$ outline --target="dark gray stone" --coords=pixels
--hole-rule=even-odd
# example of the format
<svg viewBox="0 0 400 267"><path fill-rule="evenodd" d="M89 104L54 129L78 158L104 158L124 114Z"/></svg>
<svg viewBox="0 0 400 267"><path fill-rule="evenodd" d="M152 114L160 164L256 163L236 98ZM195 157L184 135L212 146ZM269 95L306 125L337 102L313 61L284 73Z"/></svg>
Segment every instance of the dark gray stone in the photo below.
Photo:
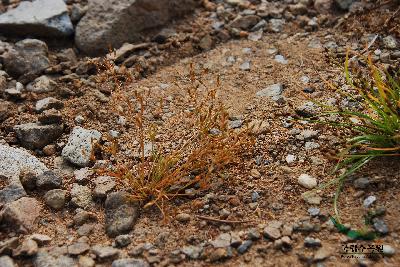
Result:
<svg viewBox="0 0 400 267"><path fill-rule="evenodd" d="M27 195L24 189L21 184L16 183L12 183L0 190L0 206L11 202L19 199Z"/></svg>
<svg viewBox="0 0 400 267"><path fill-rule="evenodd" d="M117 236L121 234L125 234L132 230L137 219L139 215L139 203L131 199L129 194L123 191L119 191L108 195L105 203L106 223L106 230L107 234L111 237Z"/></svg>
<svg viewBox="0 0 400 267"><path fill-rule="evenodd" d="M44 190L57 189L61 187L62 185L62 178L58 175L52 171L47 171L37 176L36 182L36 186L40 189Z"/></svg>
<svg viewBox="0 0 400 267"><path fill-rule="evenodd" d="M43 125L36 123L28 123L26 124L18 125L13 128L16 133L18 139L25 148L32 149L40 149L56 140L62 135L63 131L63 126L57 124L47 125Z"/></svg>

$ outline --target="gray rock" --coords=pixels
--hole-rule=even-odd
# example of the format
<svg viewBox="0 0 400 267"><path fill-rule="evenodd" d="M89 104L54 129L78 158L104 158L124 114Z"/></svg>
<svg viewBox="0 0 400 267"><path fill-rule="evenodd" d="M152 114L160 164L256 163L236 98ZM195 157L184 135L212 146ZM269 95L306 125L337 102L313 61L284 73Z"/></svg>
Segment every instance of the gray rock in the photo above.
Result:
<svg viewBox="0 0 400 267"><path fill-rule="evenodd" d="M122 43L140 41L141 33L145 30L165 25L169 20L174 19L193 9L195 5L193 0L138 0L134 1L128 0L93 0L89 2L88 11L78 24L76 28L75 43L79 49L88 54L99 54L107 51L109 45L115 48L121 47Z"/></svg>
<svg viewBox="0 0 400 267"><path fill-rule="evenodd" d="M34 79L50 66L50 62L47 56L48 54L48 49L46 43L39 40L33 39L27 39L20 41L15 44L15 49L11 49L2 55L3 59L4 67L8 74L16 78L20 77L28 80L28 82Z"/></svg>
<svg viewBox="0 0 400 267"><path fill-rule="evenodd" d="M283 64L288 64L288 60L286 59L285 58L283 55L276 55L274 59L276 62Z"/></svg>
<svg viewBox="0 0 400 267"><path fill-rule="evenodd" d="M271 19L269 20L268 29L271 31L277 33L282 31L285 23L285 20L281 19Z"/></svg>
<svg viewBox="0 0 400 267"><path fill-rule="evenodd" d="M279 239L281 237L281 233L279 229L280 228L273 225L269 225L263 229L263 235L267 238L274 240Z"/></svg>
<svg viewBox="0 0 400 267"><path fill-rule="evenodd" d="M88 10L88 6L83 6L79 4L74 4L72 5L71 14L71 20L74 24L78 22L80 22L79 21L87 11Z"/></svg>
<svg viewBox="0 0 400 267"><path fill-rule="evenodd" d="M150 265L145 261L141 259L127 258L123 259L121 259L115 260L113 261L111 266L114 267L149 267Z"/></svg>
<svg viewBox="0 0 400 267"><path fill-rule="evenodd" d="M0 213L0 218L2 218L2 222L12 226L14 230L21 232L28 232L34 229L35 225L36 225L36 221L40 215L42 208L39 202L33 198L23 197L15 201L5 205L3 209Z"/></svg>
<svg viewBox="0 0 400 267"><path fill-rule="evenodd" d="M21 184L17 183L12 183L0 190L0 206L14 201L19 199L27 195L24 188L23 188Z"/></svg>
<svg viewBox="0 0 400 267"><path fill-rule="evenodd" d="M230 121L229 120L228 125L230 129L234 129L241 128L243 124L243 120L231 120L233 121Z"/></svg>
<svg viewBox="0 0 400 267"><path fill-rule="evenodd" d="M31 82L26 86L26 90L30 92L39 93L45 93L54 91L56 87L57 83L48 77L44 75L42 75Z"/></svg>
<svg viewBox="0 0 400 267"><path fill-rule="evenodd" d="M68 15L67 7L63 0L36 0L31 2L27 1L24 1L19 4L17 8L11 9L0 16L0 32L23 37L26 35L44 37L52 37L69 36L74 33L73 26Z"/></svg>
<svg viewBox="0 0 400 267"><path fill-rule="evenodd" d="M57 189L61 187L62 185L62 178L58 175L52 171L47 171L37 176L36 182L36 186L40 189L44 190Z"/></svg>
<svg viewBox="0 0 400 267"><path fill-rule="evenodd" d="M90 164L90 158L92 153L93 147L92 141L101 139L101 133L95 130L87 130L78 126L73 129L68 141L67 145L63 148L62 153L63 158L74 164L78 166L85 167Z"/></svg>
<svg viewBox="0 0 400 267"><path fill-rule="evenodd" d="M120 248L128 246L132 241L131 236L127 235L120 235L115 238L115 243L116 247L119 247Z"/></svg>
<svg viewBox="0 0 400 267"><path fill-rule="evenodd" d="M79 185L75 183L74 183L72 188L71 191L71 203L75 206L83 208L86 208L92 206L93 202L92 201L92 194L90 189L86 186Z"/></svg>
<svg viewBox="0 0 400 267"><path fill-rule="evenodd" d="M48 244L53 239L47 235L41 234L33 234L29 236L29 238L35 241L40 245Z"/></svg>
<svg viewBox="0 0 400 267"><path fill-rule="evenodd" d="M93 193L94 193L94 197L103 198L105 198L107 194L108 193L114 189L116 185L115 180L113 177L109 176L99 176L94 180L95 186Z"/></svg>
<svg viewBox="0 0 400 267"><path fill-rule="evenodd" d="M64 107L64 103L61 101L53 97L47 97L36 102L35 109L37 112L41 112L45 110L52 109L61 109Z"/></svg>
<svg viewBox="0 0 400 267"><path fill-rule="evenodd" d="M390 36L387 36L383 38L383 42L386 48L391 49L397 49L398 47L398 42L394 36L388 35Z"/></svg>
<svg viewBox="0 0 400 267"><path fill-rule="evenodd" d="M25 124L17 125L13 128L16 133L18 139L23 147L30 149L40 149L56 140L62 135L63 131L63 126L55 124L49 125L43 125L36 123L29 123Z"/></svg>
<svg viewBox="0 0 400 267"><path fill-rule="evenodd" d="M279 96L282 94L283 90L283 85L279 83L278 84L274 84L267 87L266 88L259 91L256 94L257 97L272 97Z"/></svg>
<svg viewBox="0 0 400 267"><path fill-rule="evenodd" d="M3 176L9 178L10 181L14 181L19 182L19 176L21 172L26 171L32 172L33 174L38 175L48 170L46 166L36 158L23 149L10 147L11 146L1 145L0 143L0 177Z"/></svg>
<svg viewBox="0 0 400 267"><path fill-rule="evenodd" d="M231 242L231 235L228 233L221 233L217 238L210 242L211 245L215 248L221 248L230 246Z"/></svg>
<svg viewBox="0 0 400 267"><path fill-rule="evenodd" d="M315 207L310 207L308 210L309 215L313 217L318 216L320 213L320 209Z"/></svg>
<svg viewBox="0 0 400 267"><path fill-rule="evenodd" d="M125 234L132 230L135 223L139 215L139 206L138 202L131 199L129 193L122 191L118 191L120 192L115 192L108 195L105 204L106 222L106 230L107 234L111 237L117 236L121 234Z"/></svg>
<svg viewBox="0 0 400 267"><path fill-rule="evenodd" d="M96 256L98 258L102 260L103 259L113 258L119 255L119 250L115 248L108 246L96 245L92 247L91 250Z"/></svg>
<svg viewBox="0 0 400 267"><path fill-rule="evenodd" d="M245 16L239 16L232 21L229 26L233 28L236 28L244 30L248 30L255 26L261 19L259 16L253 15L249 15Z"/></svg>
<svg viewBox="0 0 400 267"><path fill-rule="evenodd" d="M8 256L1 256L0 259L0 266L3 267L17 267L17 266L12 259Z"/></svg>
<svg viewBox="0 0 400 267"><path fill-rule="evenodd" d="M377 198L374 196L368 196L368 197L364 199L363 204L365 208L369 208L376 200Z"/></svg>
<svg viewBox="0 0 400 267"><path fill-rule="evenodd" d="M389 229L387 225L383 219L379 218L375 218L372 220L374 229L380 234L383 235L387 235L389 233Z"/></svg>
<svg viewBox="0 0 400 267"><path fill-rule="evenodd" d="M66 256L62 255L58 256L53 256L50 254L46 252L39 252L36 256L33 261L34 267L78 267L78 266L73 258Z"/></svg>
<svg viewBox="0 0 400 267"><path fill-rule="evenodd" d="M89 251L90 247L87 243L83 242L77 242L68 246L68 254L74 256L80 255L88 251Z"/></svg>
<svg viewBox="0 0 400 267"><path fill-rule="evenodd" d="M255 241L261 238L261 235L259 231L255 228L250 228L247 233L247 234L248 239Z"/></svg>
<svg viewBox="0 0 400 267"><path fill-rule="evenodd" d="M77 226L83 225L85 223L89 221L93 221L97 219L96 218L95 214L92 213L81 209L77 209L76 213L73 218L74 225Z"/></svg>
<svg viewBox="0 0 400 267"><path fill-rule="evenodd" d="M237 249L239 254L243 254L248 250L249 250L252 245L253 245L253 241L249 240L247 240L241 244Z"/></svg>
<svg viewBox="0 0 400 267"><path fill-rule="evenodd" d="M65 204L66 200L67 191L65 190L58 189L54 189L49 191L45 194L44 198L46 205L56 210L59 210L63 208Z"/></svg>
<svg viewBox="0 0 400 267"><path fill-rule="evenodd" d="M369 179L366 177L362 177L357 179L354 181L354 187L357 189L366 189L370 183Z"/></svg>
<svg viewBox="0 0 400 267"><path fill-rule="evenodd" d="M89 236L93 231L95 227L93 224L84 224L77 229L77 234L80 236Z"/></svg>
<svg viewBox="0 0 400 267"><path fill-rule="evenodd" d="M354 1L355 0L335 0L336 4L342 9L344 10L348 10L351 5Z"/></svg>
<svg viewBox="0 0 400 267"><path fill-rule="evenodd" d="M250 61L246 61L244 62L239 66L240 70L245 71L249 71L251 69L251 65Z"/></svg>
<svg viewBox="0 0 400 267"><path fill-rule="evenodd" d="M185 255L191 259L197 259L202 255L204 248L201 246L186 246L181 249L181 250Z"/></svg>

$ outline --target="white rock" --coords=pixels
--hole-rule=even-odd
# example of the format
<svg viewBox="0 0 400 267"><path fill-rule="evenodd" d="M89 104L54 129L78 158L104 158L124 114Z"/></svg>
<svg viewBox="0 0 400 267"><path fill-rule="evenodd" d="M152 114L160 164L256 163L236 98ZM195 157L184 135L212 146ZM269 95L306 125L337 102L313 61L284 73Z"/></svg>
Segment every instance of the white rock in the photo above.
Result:
<svg viewBox="0 0 400 267"><path fill-rule="evenodd" d="M101 133L95 130L88 130L78 126L73 128L73 130L68 140L68 142L62 151L62 157L74 164L78 166L85 167L90 163L90 158L92 153L93 147L93 141L101 139Z"/></svg>
<svg viewBox="0 0 400 267"><path fill-rule="evenodd" d="M14 181L19 181L19 176L20 172L24 170L28 170L38 175L44 173L42 172L49 171L47 167L35 157L28 153L25 149L15 148L9 146L0 144L0 177L4 176Z"/></svg>
<svg viewBox="0 0 400 267"><path fill-rule="evenodd" d="M298 178L298 183L304 187L310 189L311 189L317 186L317 180L313 177L307 174L301 174Z"/></svg>

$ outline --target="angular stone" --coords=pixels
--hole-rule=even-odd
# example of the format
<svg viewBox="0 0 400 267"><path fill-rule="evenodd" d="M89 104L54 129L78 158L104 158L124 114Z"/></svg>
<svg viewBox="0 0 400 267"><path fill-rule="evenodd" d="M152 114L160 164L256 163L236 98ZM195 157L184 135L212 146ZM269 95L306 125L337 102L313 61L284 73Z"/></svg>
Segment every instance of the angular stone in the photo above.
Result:
<svg viewBox="0 0 400 267"><path fill-rule="evenodd" d="M54 189L49 191L45 194L44 198L46 205L56 210L59 210L63 208L65 204L66 200L67 191L65 190L58 189Z"/></svg>
<svg viewBox="0 0 400 267"><path fill-rule="evenodd" d="M63 0L37 0L33 1L22 1L16 9L11 9L0 16L0 32L5 34L19 36L23 37L27 35L42 37L52 37L69 36L74 33L73 26L69 17L67 7Z"/></svg>
<svg viewBox="0 0 400 267"><path fill-rule="evenodd" d="M19 199L27 195L24 188L23 188L21 184L17 183L12 183L0 190L0 206L14 201Z"/></svg>
<svg viewBox="0 0 400 267"><path fill-rule="evenodd" d="M123 43L139 41L142 35L145 30L165 25L169 20L174 19L193 9L195 5L193 0L138 0L134 1L128 0L93 0L89 2L88 11L78 24L76 28L75 43L79 49L88 54L97 54L106 52L110 45L115 48L119 48Z"/></svg>
<svg viewBox="0 0 400 267"><path fill-rule="evenodd" d="M36 256L33 261L35 267L78 267L74 259L67 256L62 255L58 256L53 256L50 254L46 252L39 252Z"/></svg>
<svg viewBox="0 0 400 267"><path fill-rule="evenodd" d="M301 174L298 178L298 183L304 187L308 189L311 189L317 186L317 180L313 177L307 174Z"/></svg>
<svg viewBox="0 0 400 267"><path fill-rule="evenodd" d="M281 237L281 233L279 229L280 228L278 228L271 226L267 226L266 228L265 226L263 233L265 237L275 240L280 238Z"/></svg>
<svg viewBox="0 0 400 267"><path fill-rule="evenodd" d="M62 185L62 178L58 175L52 171L47 171L37 176L36 185L39 189L45 190L56 189L60 188Z"/></svg>
<svg viewBox="0 0 400 267"><path fill-rule="evenodd" d="M80 255L88 251L89 251L90 247L87 243L82 242L78 242L68 246L68 254L74 256Z"/></svg>
<svg viewBox="0 0 400 267"><path fill-rule="evenodd" d="M97 257L97 258L102 259L112 258L118 256L119 252L119 250L109 246L96 245L94 246L93 246L91 250Z"/></svg>
<svg viewBox="0 0 400 267"><path fill-rule="evenodd" d="M33 39L26 39L21 41L20 41L15 44L15 49L11 49L2 55L5 69L8 74L16 78L24 76L29 81L33 80L41 73L50 66L50 62L47 56L48 54L48 49L46 43L39 40Z"/></svg>
<svg viewBox="0 0 400 267"><path fill-rule="evenodd" d="M101 136L101 133L95 130L87 130L78 126L73 129L68 141L67 145L63 148L62 153L63 158L74 164L78 166L85 167L89 164L93 148L93 140L99 140Z"/></svg>
<svg viewBox="0 0 400 267"><path fill-rule="evenodd" d="M23 197L19 199L6 205L3 209L0 214L0 218L2 218L2 221L9 225L12 225L15 230L22 232L28 232L34 229L37 219L40 215L42 208L39 202L33 198Z"/></svg>
<svg viewBox="0 0 400 267"><path fill-rule="evenodd" d="M283 85L278 83L279 84L274 84L267 87L266 88L259 91L256 94L257 97L272 97L279 96L282 94L283 90Z"/></svg>
<svg viewBox="0 0 400 267"><path fill-rule="evenodd" d="M30 92L39 93L53 92L57 84L56 82L52 80L48 77L44 75L41 76L37 78L26 86L26 90Z"/></svg>
<svg viewBox="0 0 400 267"><path fill-rule="evenodd" d="M48 244L53 239L50 236L42 234L33 234L29 236L29 238L35 241L40 245Z"/></svg>
<svg viewBox="0 0 400 267"><path fill-rule="evenodd" d="M100 198L105 198L107 193L108 193L115 188L116 184L114 178L109 176L100 176L96 178L94 182L96 186L95 185L94 192L94 196Z"/></svg>
<svg viewBox="0 0 400 267"><path fill-rule="evenodd" d="M63 131L63 126L55 124L51 125L43 125L36 123L29 123L25 124L14 126L14 130L16 133L18 139L25 148L32 149L40 149L58 139L62 135Z"/></svg>
<svg viewBox="0 0 400 267"><path fill-rule="evenodd" d="M92 205L92 196L90 188L86 186L82 186L75 183L72 188L71 191L71 203L77 207L86 208Z"/></svg>
<svg viewBox="0 0 400 267"><path fill-rule="evenodd" d="M105 204L106 222L106 230L107 234L111 237L117 236L121 234L125 234L132 230L135 223L139 215L139 206L138 202L131 199L129 193L122 191L118 191L120 192L115 192L108 195Z"/></svg>
<svg viewBox="0 0 400 267"><path fill-rule="evenodd" d="M47 97L36 102L35 109L37 112L41 112L45 110L52 109L61 109L64 107L64 103L61 101L53 97Z"/></svg>

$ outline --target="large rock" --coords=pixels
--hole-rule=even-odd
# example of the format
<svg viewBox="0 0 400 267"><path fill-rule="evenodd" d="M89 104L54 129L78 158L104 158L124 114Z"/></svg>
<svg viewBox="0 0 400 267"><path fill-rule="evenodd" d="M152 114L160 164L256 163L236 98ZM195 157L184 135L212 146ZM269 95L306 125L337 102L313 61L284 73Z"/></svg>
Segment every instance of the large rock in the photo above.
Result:
<svg viewBox="0 0 400 267"><path fill-rule="evenodd" d="M139 41L142 33L146 30L164 25L170 20L186 13L194 8L195 4L195 0L89 0L89 6L88 11L78 24L76 29L75 42L79 49L88 54L97 54L106 52L110 45L115 48L119 48L123 43Z"/></svg>
<svg viewBox="0 0 400 267"><path fill-rule="evenodd" d="M25 190L20 183L12 183L0 190L0 206L14 201L26 196L26 194Z"/></svg>
<svg viewBox="0 0 400 267"><path fill-rule="evenodd" d="M58 256L54 256L46 252L39 252L36 256L33 261L35 267L78 267L78 265L74 259L70 257L62 255Z"/></svg>
<svg viewBox="0 0 400 267"><path fill-rule="evenodd" d="M26 233L34 229L36 225L36 221L41 213L42 208L39 202L35 198L23 197L15 201L5 205L0 214L0 220L4 223L13 227L13 230Z"/></svg>
<svg viewBox="0 0 400 267"><path fill-rule="evenodd" d="M28 171L32 172L38 176L49 169L35 157L30 154L26 151L19 148L15 148L0 144L0 177L3 176L8 178L11 180L19 182L19 176L22 171Z"/></svg>
<svg viewBox="0 0 400 267"><path fill-rule="evenodd" d="M50 66L50 62L48 58L48 49L47 44L39 40L33 39L26 39L16 43L14 48L10 49L2 55L3 59L4 66L7 73L15 78L19 78L23 80L28 82L34 79L42 73L46 69Z"/></svg>
<svg viewBox="0 0 400 267"><path fill-rule="evenodd" d="M129 193L123 191L119 191L108 195L105 203L106 222L106 233L111 237L117 236L121 234L125 234L132 230L137 219L139 215L139 206L138 202L131 199Z"/></svg>
<svg viewBox="0 0 400 267"><path fill-rule="evenodd" d="M78 166L85 167L90 163L90 159L92 154L93 146L93 141L101 139L101 133L95 130L88 130L78 126L74 128L68 140L67 145L63 148L62 153L62 157L72 163Z"/></svg>
<svg viewBox="0 0 400 267"><path fill-rule="evenodd" d="M43 125L36 123L28 123L26 124L18 125L13 128L16 133L17 137L20 142L25 148L32 149L40 149L56 140L62 135L63 131L63 126L56 124L47 125Z"/></svg>
<svg viewBox="0 0 400 267"><path fill-rule="evenodd" d="M34 1L22 1L17 8L11 9L7 12L1 15L0 16L0 31L2 34L13 35L22 37L28 35L42 37L53 37L68 36L72 35L74 31L73 26L69 17L67 7L63 0L36 0Z"/></svg>

